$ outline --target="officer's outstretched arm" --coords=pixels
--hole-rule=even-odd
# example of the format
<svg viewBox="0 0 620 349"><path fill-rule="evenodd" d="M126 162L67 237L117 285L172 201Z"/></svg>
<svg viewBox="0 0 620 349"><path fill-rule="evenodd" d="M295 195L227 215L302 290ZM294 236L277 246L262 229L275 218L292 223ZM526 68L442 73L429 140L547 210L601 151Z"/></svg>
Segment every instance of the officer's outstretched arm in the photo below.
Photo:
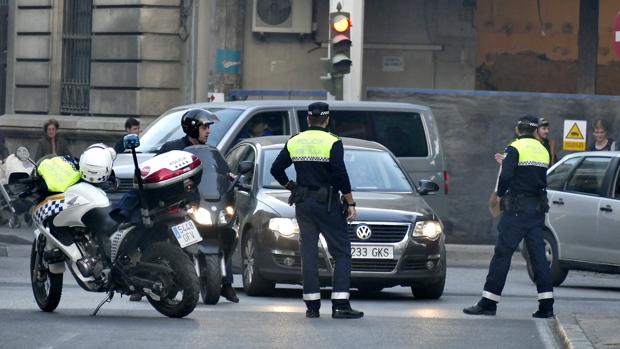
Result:
<svg viewBox="0 0 620 349"><path fill-rule="evenodd" d="M509 184L513 176L518 163L518 151L514 147L508 146L505 152L506 156L502 162L502 169L500 174L499 179L497 190L497 195L500 197L504 196L507 190L508 190Z"/></svg>
<svg viewBox="0 0 620 349"><path fill-rule="evenodd" d="M286 145L285 146L275 159L270 170L270 172L275 179L277 180L280 185L285 186L290 181L285 171L292 163L291 157Z"/></svg>

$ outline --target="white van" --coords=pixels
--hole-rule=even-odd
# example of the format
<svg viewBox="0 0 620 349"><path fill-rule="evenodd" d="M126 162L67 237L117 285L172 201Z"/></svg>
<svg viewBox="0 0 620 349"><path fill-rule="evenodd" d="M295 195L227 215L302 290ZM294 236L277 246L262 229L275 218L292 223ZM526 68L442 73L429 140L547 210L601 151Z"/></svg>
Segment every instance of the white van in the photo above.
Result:
<svg viewBox="0 0 620 349"><path fill-rule="evenodd" d="M416 182L422 179L432 180L440 186L440 191L434 195L429 195L424 198L443 220L448 232L451 225L447 219L448 215L446 195L448 191L448 175L445 157L436 123L429 107L405 103L379 102L355 102L329 101L331 118L330 129L335 135L375 141L384 145L394 154L408 173ZM176 107L166 112L149 125L141 137L141 145L138 149L140 161L153 156L165 142L183 137L180 120L185 111L191 108L201 108L214 112L221 120L211 127L208 143L217 147L224 155L238 142L248 136L252 125L258 120L262 120L268 127L264 135L293 135L306 129L307 106L313 101L274 100L214 103L201 103ZM121 192L111 196L112 200L118 199L123 191L129 191L132 185L133 166L130 154L119 154L114 166L115 173L121 180Z"/></svg>

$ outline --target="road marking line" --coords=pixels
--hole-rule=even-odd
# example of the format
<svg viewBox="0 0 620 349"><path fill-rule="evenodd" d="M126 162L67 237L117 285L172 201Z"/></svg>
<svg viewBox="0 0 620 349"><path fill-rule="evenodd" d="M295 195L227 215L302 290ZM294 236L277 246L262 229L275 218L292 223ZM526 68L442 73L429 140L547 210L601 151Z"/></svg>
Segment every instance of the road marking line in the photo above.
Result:
<svg viewBox="0 0 620 349"><path fill-rule="evenodd" d="M38 349L53 349L57 347L65 347L64 343L65 343L78 336L80 334L75 332L73 333L66 333L60 336L56 339L54 344L50 346L41 347Z"/></svg>

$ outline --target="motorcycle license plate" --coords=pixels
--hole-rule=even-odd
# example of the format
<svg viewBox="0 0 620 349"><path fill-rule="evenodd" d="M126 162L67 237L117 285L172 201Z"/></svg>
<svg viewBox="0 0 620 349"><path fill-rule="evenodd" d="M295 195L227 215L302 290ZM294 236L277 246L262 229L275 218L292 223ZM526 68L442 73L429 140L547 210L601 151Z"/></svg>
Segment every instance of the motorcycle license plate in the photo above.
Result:
<svg viewBox="0 0 620 349"><path fill-rule="evenodd" d="M179 243L181 248L184 248L199 242L203 240L193 221L186 221L186 222L173 226L172 230L176 238Z"/></svg>
<svg viewBox="0 0 620 349"><path fill-rule="evenodd" d="M393 246L367 245L351 245L351 255L353 259L394 259L394 255Z"/></svg>

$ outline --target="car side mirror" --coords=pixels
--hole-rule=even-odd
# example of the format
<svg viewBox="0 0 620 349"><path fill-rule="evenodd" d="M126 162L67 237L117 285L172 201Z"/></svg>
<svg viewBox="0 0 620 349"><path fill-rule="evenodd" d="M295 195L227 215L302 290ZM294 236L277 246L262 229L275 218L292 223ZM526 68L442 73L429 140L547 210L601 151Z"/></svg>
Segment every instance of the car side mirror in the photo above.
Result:
<svg viewBox="0 0 620 349"><path fill-rule="evenodd" d="M251 190L251 186L245 182L247 182L247 179L245 175L240 175L237 182L235 183L235 187L240 190L247 191L249 192Z"/></svg>
<svg viewBox="0 0 620 349"><path fill-rule="evenodd" d="M254 162L250 161L242 161L241 163L240 161L238 168L239 174L244 174L248 173L254 169Z"/></svg>
<svg viewBox="0 0 620 349"><path fill-rule="evenodd" d="M426 195L439 191L439 186L435 183L433 181L427 180L420 180L418 186L418 193L421 195Z"/></svg>
<svg viewBox="0 0 620 349"><path fill-rule="evenodd" d="M134 149L140 146L140 143L138 135L132 134L127 134L123 139L123 144L125 149Z"/></svg>

